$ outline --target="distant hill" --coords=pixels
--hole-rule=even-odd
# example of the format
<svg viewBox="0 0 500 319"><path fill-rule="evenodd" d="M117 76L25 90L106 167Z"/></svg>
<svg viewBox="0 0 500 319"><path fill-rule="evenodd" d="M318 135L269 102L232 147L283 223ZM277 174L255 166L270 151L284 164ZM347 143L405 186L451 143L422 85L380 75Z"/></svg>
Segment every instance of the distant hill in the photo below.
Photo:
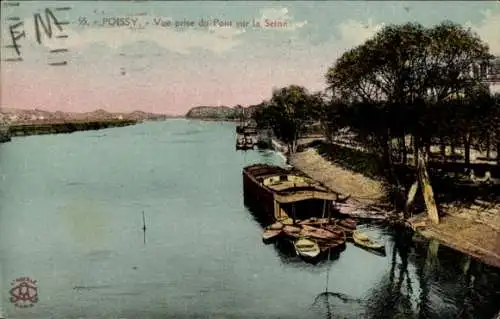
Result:
<svg viewBox="0 0 500 319"><path fill-rule="evenodd" d="M111 113L103 109L99 109L91 112L80 113L56 111L57 112L52 112L36 109L31 110L23 109L2 108L0 111L0 123L8 124L37 123L45 123L69 121L92 121L115 120L119 119L140 121L147 120L164 120L173 116L151 113L140 111L136 111L129 113Z"/></svg>
<svg viewBox="0 0 500 319"><path fill-rule="evenodd" d="M253 113L258 105L255 105L247 107L242 107L241 104L233 107L223 106L197 106L190 109L186 114L185 118L198 119L218 120L225 121L232 121L241 119L243 115L247 118Z"/></svg>

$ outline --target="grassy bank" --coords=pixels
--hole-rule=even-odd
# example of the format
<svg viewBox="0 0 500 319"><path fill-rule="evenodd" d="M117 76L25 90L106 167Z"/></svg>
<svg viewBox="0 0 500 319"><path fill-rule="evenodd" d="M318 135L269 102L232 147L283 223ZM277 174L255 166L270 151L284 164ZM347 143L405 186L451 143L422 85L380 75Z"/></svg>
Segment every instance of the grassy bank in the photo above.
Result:
<svg viewBox="0 0 500 319"><path fill-rule="evenodd" d="M135 120L117 120L87 121L75 121L67 122L45 123L22 124L12 125L8 129L10 136L21 136L36 135L51 134L70 133L80 131L96 130L114 127L122 127L136 124L139 122Z"/></svg>

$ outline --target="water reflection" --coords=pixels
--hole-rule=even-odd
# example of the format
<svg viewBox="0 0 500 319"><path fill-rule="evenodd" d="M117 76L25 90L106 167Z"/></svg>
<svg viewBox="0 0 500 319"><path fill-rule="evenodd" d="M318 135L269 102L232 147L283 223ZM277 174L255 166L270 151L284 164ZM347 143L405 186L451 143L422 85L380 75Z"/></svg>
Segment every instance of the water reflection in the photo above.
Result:
<svg viewBox="0 0 500 319"><path fill-rule="evenodd" d="M317 295L312 303L311 310L322 318L420 318L491 318L499 311L500 291L500 275L499 270L485 265L467 256L440 245L437 241L429 241L421 238L406 229L391 229L387 227L367 223L358 225L370 236L382 238L387 248L387 256L379 258L387 262L387 268L373 287L366 287L367 291L363 296L354 296L330 290L329 276L336 273L335 264L342 256L344 249L328 255L314 264L305 263L295 252L293 245L290 241L282 240L274 241L273 246L276 254L286 267L300 268L307 272L324 272L326 284L325 290ZM249 210L256 221L264 228L268 222L259 218L257 213ZM361 259L351 261L354 263L367 263ZM346 249L361 249L352 244ZM358 276L354 272L344 276Z"/></svg>
<svg viewBox="0 0 500 319"><path fill-rule="evenodd" d="M80 318L325 318L376 318L370 310L401 295L410 301L408 317L397 308L388 317L424 318L469 317L490 319L498 306L498 275L491 269L441 247L433 264L424 269L429 249L428 241L411 241L406 257L399 251L393 252L397 235L394 231L371 225L362 231L374 239L379 234L387 248L387 257L376 256L349 243L339 256L312 265L304 262L282 244L262 245L262 229L242 205L243 199L241 169L253 163L284 164L278 155L263 158L260 152L238 152L234 150L234 125L168 120L106 131L107 136L93 143L85 131L77 134L30 137L2 145L2 170L5 180L0 185L0 259L4 284L0 292L3 296L3 307L8 318L57 319ZM27 275L40 282L40 301L32 309L17 309L9 300L10 280ZM145 210L148 229L146 246L143 241L141 210ZM197 140L196 146L175 142L187 139ZM182 134L200 129L200 134Z"/></svg>
<svg viewBox="0 0 500 319"><path fill-rule="evenodd" d="M272 244L276 252L277 256L281 259L282 263L289 266L294 265L301 267L304 263L307 264L314 265L318 267L327 266L331 266L332 263L340 258L342 252L345 250L346 246L342 245L334 249L331 249L325 253L319 258L308 261L301 258L296 254L292 241L285 239L277 239ZM309 267L306 267L305 270L313 270Z"/></svg>
<svg viewBox="0 0 500 319"><path fill-rule="evenodd" d="M359 315L363 310L363 300L354 298L343 293L329 291L329 277L332 263L325 273L326 281L325 291L321 293L315 298L311 308L323 318L327 319L340 318L351 318L355 314ZM337 254L335 260L341 255ZM330 251L328 255L330 259Z"/></svg>
<svg viewBox="0 0 500 319"><path fill-rule="evenodd" d="M498 269L492 269L479 262L445 247L440 247L438 241L412 240L412 234L403 230L395 230L391 237L393 248L391 256L391 265L388 271L381 279L377 287L369 293L366 310L368 318L491 318L499 309L498 302L500 298L500 285ZM482 285L479 289L476 276L482 279Z"/></svg>

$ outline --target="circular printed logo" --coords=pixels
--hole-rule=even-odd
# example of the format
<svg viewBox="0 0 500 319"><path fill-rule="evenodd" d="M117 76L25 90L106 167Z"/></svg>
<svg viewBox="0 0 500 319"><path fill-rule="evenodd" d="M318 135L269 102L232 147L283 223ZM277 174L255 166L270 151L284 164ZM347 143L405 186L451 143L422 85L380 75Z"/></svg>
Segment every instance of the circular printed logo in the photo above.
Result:
<svg viewBox="0 0 500 319"><path fill-rule="evenodd" d="M16 307L23 308L33 307L38 301L38 292L37 281L32 279L28 277L23 277L13 280L11 283L10 296L11 294L10 302L14 304Z"/></svg>

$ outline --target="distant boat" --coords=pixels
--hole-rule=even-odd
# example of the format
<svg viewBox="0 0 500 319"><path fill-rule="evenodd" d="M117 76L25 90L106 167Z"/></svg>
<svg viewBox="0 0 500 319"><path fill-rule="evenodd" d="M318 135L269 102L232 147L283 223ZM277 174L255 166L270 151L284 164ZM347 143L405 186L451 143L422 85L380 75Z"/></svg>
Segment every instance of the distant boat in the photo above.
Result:
<svg viewBox="0 0 500 319"><path fill-rule="evenodd" d="M307 259L311 259L317 257L320 253L321 251L316 241L306 238L300 238L294 242L294 247L297 254L298 255L302 257Z"/></svg>
<svg viewBox="0 0 500 319"><path fill-rule="evenodd" d="M385 249L384 245L378 243L371 239L367 236L364 234L358 231L354 231L352 236L355 244L363 248L364 248L375 251L380 253L385 254Z"/></svg>

